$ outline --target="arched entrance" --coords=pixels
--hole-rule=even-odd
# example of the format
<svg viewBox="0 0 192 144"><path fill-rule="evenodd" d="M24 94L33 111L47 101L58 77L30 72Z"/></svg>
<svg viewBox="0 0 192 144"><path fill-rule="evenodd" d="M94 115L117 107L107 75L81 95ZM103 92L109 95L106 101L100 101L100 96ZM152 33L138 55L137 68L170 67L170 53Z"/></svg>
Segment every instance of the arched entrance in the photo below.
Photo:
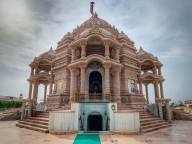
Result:
<svg viewBox="0 0 192 144"><path fill-rule="evenodd" d="M102 124L103 126L102 121L102 115L100 113L96 112L92 112L87 118L87 131L102 131Z"/></svg>
<svg viewBox="0 0 192 144"><path fill-rule="evenodd" d="M89 80L89 93L94 93L94 92L98 93L102 93L102 77L100 73L96 71L94 71L90 73Z"/></svg>

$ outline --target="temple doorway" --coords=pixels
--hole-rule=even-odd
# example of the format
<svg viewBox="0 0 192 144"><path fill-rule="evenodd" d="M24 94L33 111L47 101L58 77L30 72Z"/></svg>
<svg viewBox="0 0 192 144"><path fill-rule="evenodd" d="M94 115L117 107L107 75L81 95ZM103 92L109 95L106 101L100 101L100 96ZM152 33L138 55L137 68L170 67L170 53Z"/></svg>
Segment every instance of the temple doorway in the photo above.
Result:
<svg viewBox="0 0 192 144"><path fill-rule="evenodd" d="M102 93L102 77L100 73L96 71L94 71L90 73L89 80L89 93L94 93L94 92L98 93Z"/></svg>
<svg viewBox="0 0 192 144"><path fill-rule="evenodd" d="M87 131L102 131L102 115L98 113L92 113L88 116L87 121Z"/></svg>

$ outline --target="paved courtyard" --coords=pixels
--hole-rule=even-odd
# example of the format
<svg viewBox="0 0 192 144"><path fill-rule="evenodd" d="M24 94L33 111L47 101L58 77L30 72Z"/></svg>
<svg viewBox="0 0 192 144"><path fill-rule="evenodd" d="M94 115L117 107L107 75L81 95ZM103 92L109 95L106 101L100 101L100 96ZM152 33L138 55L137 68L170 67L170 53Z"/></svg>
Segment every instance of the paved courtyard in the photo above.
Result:
<svg viewBox="0 0 192 144"><path fill-rule="evenodd" d="M143 144L147 143L154 144L182 144L180 143L192 144L192 121L175 121L172 127L160 130L142 135L129 136L121 135L116 135L100 134L100 139L102 144L109 144L113 143L120 144ZM73 143L76 136L76 134L68 135L57 135L57 136L49 134L46 134L30 130L16 127L15 125L18 121L12 121L2 122L1 120L0 125L0 144L7 144L11 143L11 144L15 143L18 144L42 144L46 143L55 144L71 144Z"/></svg>

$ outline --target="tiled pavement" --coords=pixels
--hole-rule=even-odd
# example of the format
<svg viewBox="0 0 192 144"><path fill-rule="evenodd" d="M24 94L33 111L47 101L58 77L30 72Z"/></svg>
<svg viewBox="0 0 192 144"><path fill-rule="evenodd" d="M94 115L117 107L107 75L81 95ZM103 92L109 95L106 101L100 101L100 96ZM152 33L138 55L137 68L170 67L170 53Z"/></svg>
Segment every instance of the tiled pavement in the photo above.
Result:
<svg viewBox="0 0 192 144"><path fill-rule="evenodd" d="M114 143L115 144L147 144L145 143L154 144L180 144L184 143L187 144L192 144L192 121L175 121L172 127L167 128L159 130L155 132L147 133L143 135L133 135L129 136L123 135L114 135L102 134L100 135L100 139L102 144L110 144ZM46 143L53 144L72 144L76 136L76 134L68 135L59 135L55 136L50 134L46 134L26 129L17 127L14 125L18 122L16 121L9 121L5 122L0 122L0 144L42 144Z"/></svg>

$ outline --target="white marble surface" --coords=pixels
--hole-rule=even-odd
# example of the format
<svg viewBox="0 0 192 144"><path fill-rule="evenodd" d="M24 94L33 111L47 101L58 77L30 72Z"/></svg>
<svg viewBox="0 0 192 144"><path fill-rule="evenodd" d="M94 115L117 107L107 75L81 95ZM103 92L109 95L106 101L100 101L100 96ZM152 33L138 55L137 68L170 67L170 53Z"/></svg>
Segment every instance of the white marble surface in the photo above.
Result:
<svg viewBox="0 0 192 144"><path fill-rule="evenodd" d="M74 128L75 118L75 112L71 111L72 112L59 113L51 112L49 118L49 130L62 131L78 130Z"/></svg>
<svg viewBox="0 0 192 144"><path fill-rule="evenodd" d="M139 113L135 112L136 113L114 113L114 130L117 131L132 131L139 130L140 124L139 117Z"/></svg>

